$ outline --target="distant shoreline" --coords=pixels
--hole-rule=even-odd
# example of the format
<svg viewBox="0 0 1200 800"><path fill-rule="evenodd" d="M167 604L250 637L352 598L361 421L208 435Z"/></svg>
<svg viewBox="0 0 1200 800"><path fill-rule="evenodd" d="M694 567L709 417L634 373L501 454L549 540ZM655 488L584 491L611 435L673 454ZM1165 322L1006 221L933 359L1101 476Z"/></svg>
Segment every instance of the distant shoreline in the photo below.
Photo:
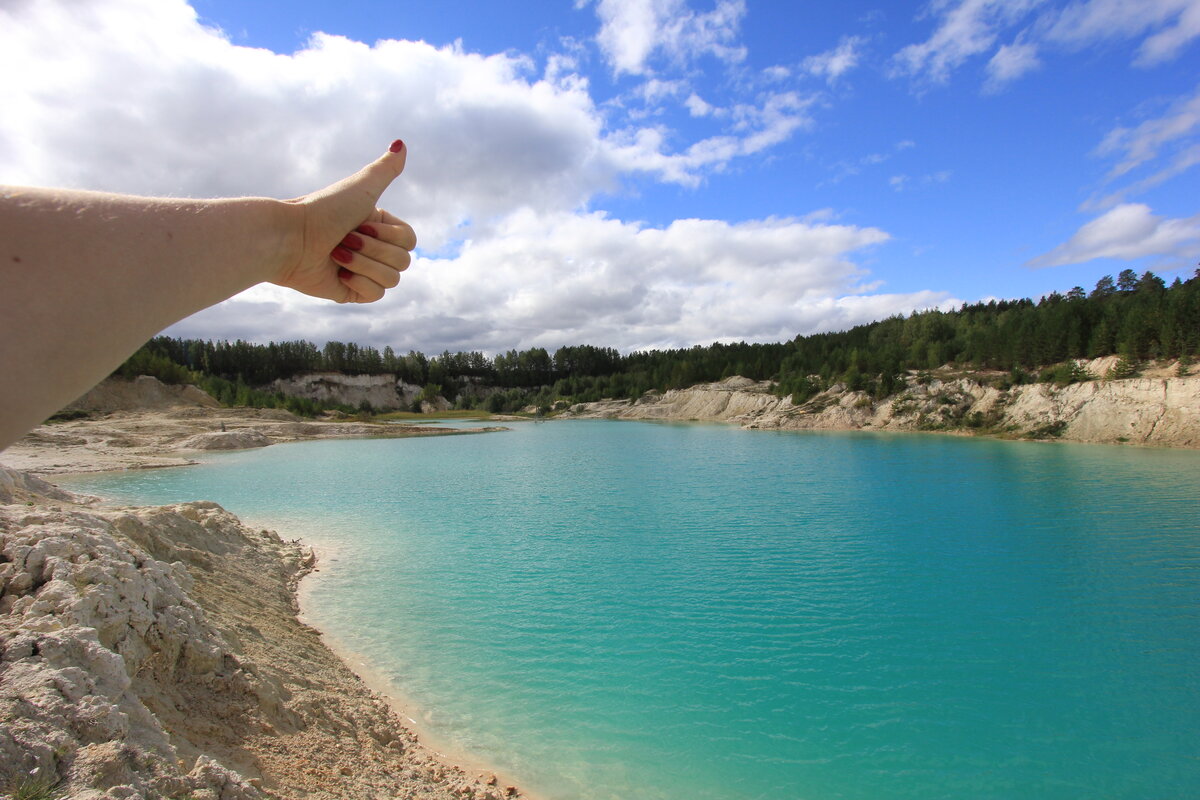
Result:
<svg viewBox="0 0 1200 800"><path fill-rule="evenodd" d="M164 408L118 411L41 425L0 453L0 462L13 468L45 476L105 471L193 465L197 453L256 448L273 444L321 439L396 438L479 434L507 430L502 426L471 428L434 427L415 423L380 423L351 420L305 420L283 410L180 406Z"/></svg>
<svg viewBox="0 0 1200 800"><path fill-rule="evenodd" d="M772 384L733 377L720 382L664 392L650 392L634 400L604 400L571 406L561 417L641 420L722 422L760 430L797 430L927 432L1021 440L1048 440L1157 447L1200 448L1200 376L1175 377L1173 364L1138 377L1116 380L1087 380L1060 386L1041 382L999 388L991 380L946 369L908 376L903 390L883 399L837 384L798 403L791 397L777 397ZM1104 359L1087 366L1103 375Z"/></svg>

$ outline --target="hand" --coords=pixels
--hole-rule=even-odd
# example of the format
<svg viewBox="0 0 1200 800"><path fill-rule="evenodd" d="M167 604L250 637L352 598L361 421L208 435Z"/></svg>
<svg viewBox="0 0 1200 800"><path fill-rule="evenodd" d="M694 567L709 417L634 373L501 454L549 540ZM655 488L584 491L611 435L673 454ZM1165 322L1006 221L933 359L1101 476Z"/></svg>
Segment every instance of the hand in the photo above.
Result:
<svg viewBox="0 0 1200 800"><path fill-rule="evenodd" d="M380 195L405 168L407 148L398 140L387 153L355 174L317 192L287 202L300 213L293 223L299 238L295 253L285 259L283 269L271 282L311 295L340 302L368 303L381 299L386 290L398 285L401 272L408 268L416 242L415 232L408 224L376 206Z"/></svg>

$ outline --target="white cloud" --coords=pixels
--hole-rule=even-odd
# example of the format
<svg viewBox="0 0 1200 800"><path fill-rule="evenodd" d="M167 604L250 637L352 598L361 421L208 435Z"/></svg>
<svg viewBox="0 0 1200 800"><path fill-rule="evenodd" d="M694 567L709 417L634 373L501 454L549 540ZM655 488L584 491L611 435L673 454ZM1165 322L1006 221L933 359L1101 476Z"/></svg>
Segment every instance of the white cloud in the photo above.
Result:
<svg viewBox="0 0 1200 800"><path fill-rule="evenodd" d="M1028 262L1028 266L1043 267L1080 263L1099 258L1109 258L1130 261L1150 256L1165 256L1172 260L1193 259L1200 251L1200 215L1187 218L1169 219L1154 215L1149 207L1143 204L1121 204L1082 226L1068 241L1051 251Z"/></svg>
<svg viewBox="0 0 1200 800"><path fill-rule="evenodd" d="M0 103L21 113L0 116L0 180L144 193L207 196L258 194L286 197L311 191L359 167L400 136L411 152L408 169L384 200L419 229L425 246L448 242L461 222L504 214L523 204L546 208L576 207L615 179L616 169L602 139L602 120L583 85L529 80L526 60L508 55L483 56L417 42L383 41L373 46L317 33L305 49L289 56L233 45L218 32L200 27L191 8L178 0L112 0L103 4L39 2L19 7L21 17L0 11L0 73L24 77L0 82Z"/></svg>
<svg viewBox="0 0 1200 800"><path fill-rule="evenodd" d="M894 74L924 77L936 83L946 83L951 72L972 57L990 51L997 37L997 30L1020 18L1044 0L960 0L956 2L938 0L931 4L931 11L939 17L939 25L929 39L921 43L906 46L895 55L893 61Z"/></svg>
<svg viewBox="0 0 1200 800"><path fill-rule="evenodd" d="M1082 204L1083 211L1108 208L1124 201L1126 197L1142 193L1192 169L1200 163L1200 87L1191 95L1177 98L1164 115L1146 120L1134 127L1117 127L1108 134L1097 148L1097 155L1117 157L1118 161L1108 173L1105 184L1133 175L1138 169L1162 159L1168 162L1163 166L1158 166L1153 173L1101 196L1098 193Z"/></svg>
<svg viewBox="0 0 1200 800"><path fill-rule="evenodd" d="M822 183L837 184L851 177L862 174L866 170L878 166L889 161L905 151L916 147L916 143L911 140L901 140L894 145L890 151L868 153L854 161L842 160L830 165L834 175L827 181ZM907 175L896 175L890 179L889 184L898 190L902 189L905 182L909 179Z"/></svg>
<svg viewBox="0 0 1200 800"><path fill-rule="evenodd" d="M665 99L674 97L686 90L686 84L680 80L670 80L650 79L641 84L635 91L636 96L648 105L656 105Z"/></svg>
<svg viewBox="0 0 1200 800"><path fill-rule="evenodd" d="M600 0L597 13L602 22L602 27L597 37L598 42L614 72L619 75L623 73L642 74L645 63L655 49L660 46L660 20L656 4L651 0Z"/></svg>
<svg viewBox="0 0 1200 800"><path fill-rule="evenodd" d="M791 70L785 66L779 65L773 65L762 70L761 75L764 80L769 83L773 83L785 80L791 76Z"/></svg>
<svg viewBox="0 0 1200 800"><path fill-rule="evenodd" d="M802 69L812 75L825 78L828 82L832 83L842 75L857 66L861 57L860 49L865 41L864 37L854 36L842 37L837 47L824 53L805 58L802 63Z"/></svg>
<svg viewBox="0 0 1200 800"><path fill-rule="evenodd" d="M1200 4L1193 0L1181 4L1180 14L1175 24L1164 28L1146 39L1139 50L1139 63L1143 65L1152 65L1176 58L1184 47L1200 36Z"/></svg>
<svg viewBox="0 0 1200 800"><path fill-rule="evenodd" d="M0 83L0 182L67 186L149 194L296 196L340 177L375 156L397 135L409 144L408 169L384 198L383 204L415 225L423 248L396 290L379 303L350 309L264 285L175 325L171 333L215 338L349 340L430 352L586 342L627 348L739 338L775 340L941 301L939 294L874 295L858 259L889 236L876 228L839 225L820 219L746 221L682 220L655 229L584 211L591 200L633 173L690 186L735 159L766 151L808 124L813 98L782 90L711 112L726 131L673 148L678 133L657 125L612 129L576 68L578 52L551 59L539 79L530 60L518 54L484 55L417 42L386 40L371 45L318 33L301 51L287 55L233 45L220 31L204 28L184 0L107 0L103 3L44 0L0 7L0 74L22 77ZM680 34L663 40L691 54L709 51ZM663 80L650 94L684 96L685 88ZM741 3L721 3L716 10L740 19ZM698 43L711 20L691 24Z"/></svg>
<svg viewBox="0 0 1200 800"><path fill-rule="evenodd" d="M1177 57L1185 46L1200 35L1200 0L1088 0L1072 3L1062 11L1048 31L1046 38L1081 47L1109 39L1127 39L1147 35L1139 48L1136 63L1143 66L1153 65Z"/></svg>
<svg viewBox="0 0 1200 800"><path fill-rule="evenodd" d="M992 52L987 68L986 90L994 91L1039 66L1038 52L1053 48L1077 49L1094 46L1108 40L1141 39L1135 65L1150 66L1177 58L1200 34L1200 0L1077 0L1061 5L1042 0L931 0L927 15L937 19L937 27L926 41L906 46L893 56L892 74L945 84L952 72L973 58ZM992 51L1000 34L1017 24L1029 24L1013 43Z"/></svg>
<svg viewBox="0 0 1200 800"><path fill-rule="evenodd" d="M1200 86L1191 97L1180 98L1164 116L1146 121L1134 128L1119 127L1110 132L1098 149L1098 153L1105 154L1122 153L1124 158L1111 171L1109 177L1114 178L1125 174L1144 163L1156 158L1161 148L1177 140L1184 139L1200 129Z"/></svg>
<svg viewBox="0 0 1200 800"><path fill-rule="evenodd" d="M985 86L989 91L998 91L1011 82L1040 67L1041 63L1039 58L1037 45L1019 39L1011 44L1000 46L987 65L988 78Z"/></svg>
<svg viewBox="0 0 1200 800"><path fill-rule="evenodd" d="M681 152L668 152L671 131L663 127L628 129L609 138L609 156L614 164L623 171L654 174L664 181L693 187L700 185L702 172L707 169L719 170L735 158L754 154L786 140L797 130L812 124L808 111L815 100L790 91L767 95L761 105L739 104L730 109L715 109L706 103L702 106L689 100L686 104L693 114L703 109L713 116L731 117L733 134L718 135L696 142Z"/></svg>
<svg viewBox="0 0 1200 800"><path fill-rule="evenodd" d="M1166 167L1126 188L1115 193L1099 203L1099 207L1105 207L1122 201L1124 197L1130 194L1139 194L1163 183L1183 173L1200 164L1200 144L1194 144L1176 155Z"/></svg>
<svg viewBox="0 0 1200 800"><path fill-rule="evenodd" d="M350 329L359 341L391 344L398 349L483 349L599 343L623 349L686 346L718 340L782 341L803 332L833 329L945 301L945 294L866 295L862 281L867 275L853 257L890 239L882 230L830 223L822 218L763 220L738 223L684 218L659 229L613 219L601 214L539 213L528 209L515 212L486 236L466 243L457 257L418 260L376 313L360 313L346 321L338 309L267 285L228 304L198 315L176 327L177 335L212 335L239 328L237 308L296 322L291 335L311 338Z"/></svg>
<svg viewBox="0 0 1200 800"><path fill-rule="evenodd" d="M717 111L712 105L705 101L694 92L685 100L685 105L693 117L705 117Z"/></svg>
<svg viewBox="0 0 1200 800"><path fill-rule="evenodd" d="M906 174L899 174L892 176L889 180L889 184L896 192L901 192L913 186L915 180L918 180L922 184L927 185L940 184L948 182L952 176L952 172L948 170L944 170L933 173L925 174L916 179Z"/></svg>
<svg viewBox="0 0 1200 800"><path fill-rule="evenodd" d="M674 65L685 65L703 55L711 55L730 63L740 62L746 55L745 48L736 43L738 28L745 11L745 0L719 0L712 11L705 13L691 11L684 0L598 0L597 14L602 24L596 40L615 75L629 74L640 75L650 71L649 61L660 52Z"/></svg>
<svg viewBox="0 0 1200 800"><path fill-rule="evenodd" d="M621 171L643 172L667 181L697 186L704 170L724 168L726 160L758 152L806 123L805 104L786 93L742 109L740 130L673 150L675 137L656 127L607 131L603 112L594 105L586 80L570 72L576 58L569 53L548 63L545 79L534 79L531 61L519 55L483 55L417 42L386 40L370 45L317 33L303 50L287 55L233 45L221 32L200 26L194 11L181 0L118 0L92 5L59 0L26 4L0 11L0 73L24 77L0 83L0 100L10 112L0 117L0 180L146 193L203 196L262 194L294 197L355 169L398 136L405 139L412 155L407 172L384 198L420 230L423 247L441 247L463 234L459 227L527 205L540 209L578 208L597 192L613 189ZM648 100L684 90L678 82L655 80L642 87ZM723 4L709 15L733 14L740 5Z"/></svg>

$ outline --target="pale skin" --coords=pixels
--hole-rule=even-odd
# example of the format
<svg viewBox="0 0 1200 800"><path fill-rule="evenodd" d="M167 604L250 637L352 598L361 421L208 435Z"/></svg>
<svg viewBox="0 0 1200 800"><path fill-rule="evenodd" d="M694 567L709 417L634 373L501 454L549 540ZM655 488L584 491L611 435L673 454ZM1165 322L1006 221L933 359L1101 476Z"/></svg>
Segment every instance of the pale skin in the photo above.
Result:
<svg viewBox="0 0 1200 800"><path fill-rule="evenodd" d="M106 377L147 340L174 322L265 281L336 302L371 303L397 285L417 240L410 225L376 206L380 196L404 168L407 149L397 141L387 153L355 174L318 191L293 200L250 198L203 200L160 199L80 191L0 186L0 450Z"/></svg>

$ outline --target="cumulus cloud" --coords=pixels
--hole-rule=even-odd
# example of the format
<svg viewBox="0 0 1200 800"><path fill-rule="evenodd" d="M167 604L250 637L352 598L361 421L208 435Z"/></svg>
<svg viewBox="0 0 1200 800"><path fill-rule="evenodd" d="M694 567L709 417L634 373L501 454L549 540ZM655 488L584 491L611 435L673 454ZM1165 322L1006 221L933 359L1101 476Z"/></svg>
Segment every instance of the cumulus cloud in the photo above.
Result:
<svg viewBox="0 0 1200 800"><path fill-rule="evenodd" d="M493 350L597 342L625 350L650 347L677 347L718 340L782 341L801 333L832 329L950 301L945 293L868 294L863 282L868 276L855 257L890 238L880 229L834 224L820 215L804 219L771 219L734 223L719 220L683 219L662 227L649 227L600 214L540 213L527 209L515 212L486 237L467 242L454 258L419 259L402 279L401 290L387 295L377 313L361 312L343 322L339 310L271 286L260 287L231 302L195 316L175 328L177 335L210 335L215 330L236 330L241 310L296 321L290 332L302 338L349 328L359 341L432 351L470 349Z"/></svg>
<svg viewBox="0 0 1200 800"><path fill-rule="evenodd" d="M0 10L0 69L23 80L0 82L0 99L10 111L0 121L0 179L135 192L216 195L259 193L286 196L304 193L355 168L398 135L404 137L414 157L405 176L384 200L404 209L427 247L449 243L462 225L530 204L543 209L581 206L598 191L612 190L620 173L632 171L687 185L698 185L705 169L721 169L728 159L756 153L806 124L808 102L786 92L737 109L738 129L674 152L670 132L657 127L608 129L604 113L593 102L586 79L572 73L571 53L549 59L545 76L538 80L527 57L509 54L487 56L419 42L384 40L373 46L318 32L305 48L291 55L235 46L219 31L200 26L194 11L181 0L112 0L101 5L46 1ZM641 87L647 102L684 91L681 83L656 79ZM695 25L701 30L727 16L740 16L740 4L723 4ZM680 32L672 38L683 48L689 37Z"/></svg>
<svg viewBox="0 0 1200 800"><path fill-rule="evenodd" d="M584 86L530 79L530 65L518 55L483 56L417 42L383 41L372 47L340 37L316 34L305 48L289 56L233 45L219 32L200 26L192 9L179 0L115 0L101 4L40 2L18 7L20 19L0 11L0 72L25 77L0 83L0 102L18 112L0 117L0 179L10 183L36 183L142 193L211 196L262 194L287 197L309 192L361 166L399 135L414 155L404 176L383 199L417 226L427 247L447 243L464 221L506 214L517 206L576 207L613 180L617 170L602 140L602 120Z"/></svg>
<svg viewBox="0 0 1200 800"><path fill-rule="evenodd" d="M810 123L811 98L789 91L764 92L754 102L712 107L697 97L689 106L725 127L722 133L672 148L678 134L662 126L613 125L575 69L574 49L548 58L543 74L522 54L486 55L419 42L384 40L371 45L320 33L291 55L233 45L220 30L204 27L184 0L107 0L103 3L44 0L0 6L0 73L22 78L0 82L0 182L66 186L147 194L295 196L325 185L373 158L397 135L410 145L408 168L382 202L416 227L423 247L396 291L369 307L337 306L264 285L177 324L172 334L215 338L345 340L423 350L498 349L586 342L629 349L734 339L776 340L943 302L942 294L876 295L859 261L889 237L877 228L835 224L827 219L687 220L653 228L588 211L589 204L632 174L691 186L735 159L762 153ZM725 2L709 14L658 25L651 52L737 56L712 27L740 20L743 4ZM644 83L647 97L689 97L682 83Z"/></svg>
<svg viewBox="0 0 1200 800"><path fill-rule="evenodd" d="M1170 219L1154 215L1149 207L1143 204L1121 204L1082 226L1068 241L1051 251L1028 262L1028 266L1043 267L1080 263L1099 258L1109 258L1130 261L1150 256L1164 256L1173 261L1193 258L1200 253L1200 215L1187 218Z"/></svg>
<svg viewBox="0 0 1200 800"><path fill-rule="evenodd" d="M735 63L745 59L745 48L737 44L738 27L745 12L744 0L718 0L712 12L698 13L688 9L685 0L599 0L596 12L602 24L596 40L615 75L629 74L638 75L649 72L651 59L660 52L673 65L684 65L704 55L712 55L725 62Z"/></svg>

